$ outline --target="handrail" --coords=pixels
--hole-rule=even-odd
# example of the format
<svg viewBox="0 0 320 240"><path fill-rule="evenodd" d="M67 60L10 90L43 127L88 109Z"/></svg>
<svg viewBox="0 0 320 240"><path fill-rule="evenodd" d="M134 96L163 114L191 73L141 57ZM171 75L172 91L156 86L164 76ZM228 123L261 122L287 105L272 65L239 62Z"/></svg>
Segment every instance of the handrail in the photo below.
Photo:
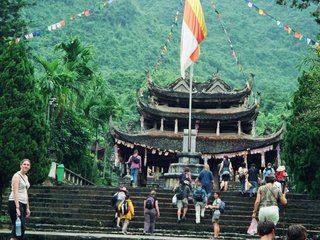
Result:
<svg viewBox="0 0 320 240"><path fill-rule="evenodd" d="M95 184L89 180L75 173L69 169L65 168L64 169L64 179L71 182L76 185L91 185L95 186Z"/></svg>

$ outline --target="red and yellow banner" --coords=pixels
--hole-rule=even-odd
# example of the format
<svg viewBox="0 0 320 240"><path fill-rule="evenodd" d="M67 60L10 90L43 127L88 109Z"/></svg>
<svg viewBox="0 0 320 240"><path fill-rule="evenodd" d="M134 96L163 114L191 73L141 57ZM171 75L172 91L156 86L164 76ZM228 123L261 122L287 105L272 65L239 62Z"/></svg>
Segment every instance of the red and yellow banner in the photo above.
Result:
<svg viewBox="0 0 320 240"><path fill-rule="evenodd" d="M207 35L207 30L200 0L185 0L184 14L181 35L181 50L180 54L181 68L181 74L182 78L185 78L185 73L186 69L198 59L200 55L200 44L204 39Z"/></svg>

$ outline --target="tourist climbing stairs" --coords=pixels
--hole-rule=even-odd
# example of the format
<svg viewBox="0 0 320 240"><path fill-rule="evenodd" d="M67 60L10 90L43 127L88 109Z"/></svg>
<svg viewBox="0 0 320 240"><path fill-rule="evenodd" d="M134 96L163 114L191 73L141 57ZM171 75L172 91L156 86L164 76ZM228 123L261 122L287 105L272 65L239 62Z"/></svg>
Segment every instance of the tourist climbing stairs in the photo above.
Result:
<svg viewBox="0 0 320 240"><path fill-rule="evenodd" d="M127 236L123 236L120 229L116 228L114 222L114 211L110 205L112 196L119 189L114 187L80 186L72 186L63 185L50 187L42 186L32 186L29 192L31 216L27 221L27 239L95 239L94 237L101 239L180 239L210 239L212 232L211 214L208 209L200 224L195 224L195 214L193 205L191 205L187 215L187 219L179 224L177 223L176 208L172 208L171 201L174 192L168 190L156 190L160 206L161 217L157 219L155 236L143 236L143 201L151 190L147 188L128 188L135 207L135 217L130 223ZM223 192L222 197L226 204L225 212L221 217L220 223L221 229L221 239L258 239L257 235L253 237L245 233L251 222L251 216L254 200L246 196L241 196L237 191ZM290 223L302 223L309 231L310 237L320 236L320 201L311 200L308 195L298 194L288 194L288 206L281 210L280 222L277 227L277 235L282 236ZM10 225L8 217L1 216L0 227L0 239L6 239ZM8 191L3 195L2 210L6 210Z"/></svg>

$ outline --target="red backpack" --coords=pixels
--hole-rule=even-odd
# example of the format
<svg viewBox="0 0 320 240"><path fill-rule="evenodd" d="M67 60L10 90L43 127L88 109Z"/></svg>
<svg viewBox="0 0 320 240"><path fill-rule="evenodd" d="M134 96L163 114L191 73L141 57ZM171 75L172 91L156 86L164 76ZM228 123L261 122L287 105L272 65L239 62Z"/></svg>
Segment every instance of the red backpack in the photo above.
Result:
<svg viewBox="0 0 320 240"><path fill-rule="evenodd" d="M282 171L277 171L276 173L276 177L278 181L285 181L286 177L286 171L284 170Z"/></svg>

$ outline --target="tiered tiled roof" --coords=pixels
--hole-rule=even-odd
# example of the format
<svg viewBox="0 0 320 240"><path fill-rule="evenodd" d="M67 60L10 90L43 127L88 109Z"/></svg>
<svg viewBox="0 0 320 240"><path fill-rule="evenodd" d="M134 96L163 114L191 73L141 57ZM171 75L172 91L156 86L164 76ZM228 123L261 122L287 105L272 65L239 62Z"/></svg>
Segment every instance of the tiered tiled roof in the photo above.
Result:
<svg viewBox="0 0 320 240"><path fill-rule="evenodd" d="M243 134L239 135L233 134L221 134L219 137L214 134L200 134L197 136L196 147L196 151L205 154L215 154L239 152L240 151L261 148L279 143L282 139L283 128L274 134L260 137L253 137L250 135ZM172 150L180 152L182 151L183 135L182 133L175 134L172 132L148 131L139 133L126 133L116 128L112 128L112 133L115 139L119 139L126 142L136 145L138 145L154 149L159 149L163 151L168 150Z"/></svg>
<svg viewBox="0 0 320 240"><path fill-rule="evenodd" d="M192 109L192 119L199 120L224 121L233 121L235 122L239 120L246 122L255 120L257 116L259 111L258 104L254 103L248 106L243 105L239 107L235 107L220 109ZM178 118L180 120L188 120L188 108L171 107L164 105L158 105L154 102L149 101L148 103L140 97L138 99L138 109L140 113L147 119L159 119L163 118L169 120Z"/></svg>
<svg viewBox="0 0 320 240"><path fill-rule="evenodd" d="M233 89L221 79L215 76L213 79L204 83L193 83L193 92L192 96L194 104L200 103L204 106L210 106L210 104L222 103L232 105L236 104L240 105L244 103L246 97L248 97L251 93L251 86L247 81L243 88L238 90ZM188 103L189 99L189 80L179 78L173 83L165 87L161 87L157 85L153 82L149 80L148 85L149 90L154 97L158 102L165 103L165 102L171 105L179 103Z"/></svg>

